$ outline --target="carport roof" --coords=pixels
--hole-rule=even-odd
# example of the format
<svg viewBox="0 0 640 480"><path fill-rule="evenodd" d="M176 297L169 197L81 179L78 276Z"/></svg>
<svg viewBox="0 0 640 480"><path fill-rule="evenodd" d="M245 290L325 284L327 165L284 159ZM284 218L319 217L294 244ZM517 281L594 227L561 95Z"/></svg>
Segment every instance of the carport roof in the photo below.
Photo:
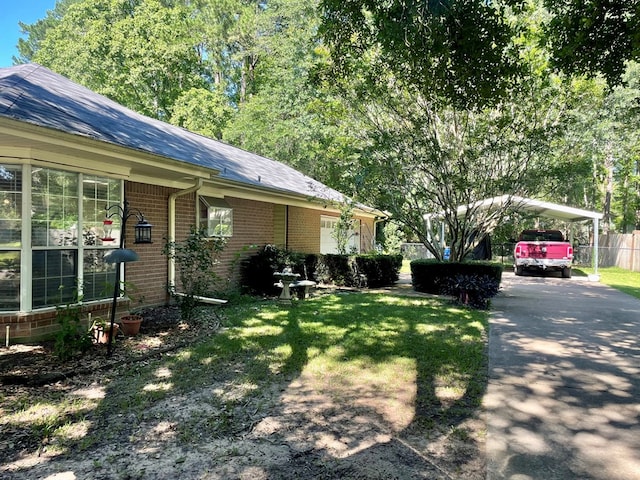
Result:
<svg viewBox="0 0 640 480"><path fill-rule="evenodd" d="M573 222L591 220L599 220L603 218L602 213L585 210L535 199L511 195L503 195L483 200L472 205L471 209L490 209L493 207L501 207L505 205L510 205L514 210L521 211L525 211L547 217L560 219ZM457 210L458 216L463 216L469 208L468 206L460 206Z"/></svg>

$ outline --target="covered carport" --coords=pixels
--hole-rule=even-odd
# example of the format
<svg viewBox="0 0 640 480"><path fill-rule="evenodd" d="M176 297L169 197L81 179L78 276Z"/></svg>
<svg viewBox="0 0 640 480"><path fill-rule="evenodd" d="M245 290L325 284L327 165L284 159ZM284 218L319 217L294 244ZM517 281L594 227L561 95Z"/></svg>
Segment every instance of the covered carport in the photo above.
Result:
<svg viewBox="0 0 640 480"><path fill-rule="evenodd" d="M457 213L459 217L464 216L468 210L500 208L506 207L518 212L526 212L545 217L550 218L558 219L570 222L593 221L593 254L595 274L589 277L593 280L599 280L598 268L599 226L599 221L604 215L600 213L576 208L544 201L512 195L504 195L486 199L469 206L461 206L457 208Z"/></svg>

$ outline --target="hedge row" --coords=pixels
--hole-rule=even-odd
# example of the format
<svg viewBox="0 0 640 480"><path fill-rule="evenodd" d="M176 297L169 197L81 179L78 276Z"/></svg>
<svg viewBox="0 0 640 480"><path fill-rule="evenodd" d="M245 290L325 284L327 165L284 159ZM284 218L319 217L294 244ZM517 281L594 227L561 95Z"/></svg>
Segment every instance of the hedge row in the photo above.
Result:
<svg viewBox="0 0 640 480"><path fill-rule="evenodd" d="M241 284L252 294L275 295L281 290L273 285L277 282L272 273L289 266L304 279L342 286L363 286L376 287L393 285L399 279L399 272L402 262L402 255L339 255L333 254L319 255L294 252L271 245L266 245L254 255L243 260L240 265Z"/></svg>
<svg viewBox="0 0 640 480"><path fill-rule="evenodd" d="M412 283L415 290L420 292L436 294L441 293L441 286L444 279L453 277L457 275L475 275L486 276L500 283L502 276L502 265L497 263L483 262L441 262L436 260L426 259L419 259L411 262L411 267Z"/></svg>
<svg viewBox="0 0 640 480"><path fill-rule="evenodd" d="M275 286L277 280L274 276L274 272L281 272L285 267L290 266L294 273L298 273L302 279L316 280L315 275L319 255L293 252L273 245L265 245L255 254L242 260L240 264L240 275L242 287L252 294L275 295L280 292L280 288Z"/></svg>
<svg viewBox="0 0 640 480"><path fill-rule="evenodd" d="M411 262L412 283L415 290L426 293L451 295L461 302L477 308L487 308L489 299L497 294L501 282L503 268L501 264L486 262L443 262L432 260L420 259Z"/></svg>

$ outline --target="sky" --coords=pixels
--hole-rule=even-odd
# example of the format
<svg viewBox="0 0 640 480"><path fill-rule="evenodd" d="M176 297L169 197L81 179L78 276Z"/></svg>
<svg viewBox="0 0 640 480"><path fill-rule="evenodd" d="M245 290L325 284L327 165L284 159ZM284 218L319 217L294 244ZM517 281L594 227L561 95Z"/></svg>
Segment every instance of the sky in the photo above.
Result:
<svg viewBox="0 0 640 480"><path fill-rule="evenodd" d="M16 46L21 35L20 28L18 24L19 21L29 24L35 23L36 21L45 17L48 10L52 10L55 6L57 0L0 0L0 67L7 67L13 65L12 57L18 55Z"/></svg>

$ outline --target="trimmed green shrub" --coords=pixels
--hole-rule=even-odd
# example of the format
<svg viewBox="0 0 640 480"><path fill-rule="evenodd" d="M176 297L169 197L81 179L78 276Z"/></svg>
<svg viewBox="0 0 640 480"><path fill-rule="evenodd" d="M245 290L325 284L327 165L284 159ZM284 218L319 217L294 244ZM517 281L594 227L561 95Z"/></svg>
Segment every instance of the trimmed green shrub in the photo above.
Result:
<svg viewBox="0 0 640 480"><path fill-rule="evenodd" d="M441 282L441 293L452 296L459 303L479 309L487 309L489 305L489 299L495 296L499 290L499 281L495 278L485 274L483 275L473 274L467 275L461 274L457 274L452 277L444 278Z"/></svg>
<svg viewBox="0 0 640 480"><path fill-rule="evenodd" d="M255 254L244 259L240 263L240 270L241 284L250 294L267 295L276 295L280 292L280 288L276 286L277 280L274 276L274 272L281 272L286 266L290 266L294 273L300 274L300 279L316 280L316 271L318 260L318 255L294 252L273 245L267 244Z"/></svg>
<svg viewBox="0 0 640 480"><path fill-rule="evenodd" d="M355 262L357 266L358 273L365 275L367 280L367 287L374 288L393 285L399 279L399 273L402 263L403 255L388 255L371 254L367 255L359 255L355 257Z"/></svg>
<svg viewBox="0 0 640 480"><path fill-rule="evenodd" d="M496 294L502 280L502 265L498 263L484 262L442 262L435 260L420 259L411 262L411 280L414 288L417 292L432 293L438 295L443 294L456 296L461 284L468 284L467 291L476 291L478 296L488 299ZM473 301L479 305L483 303L479 298Z"/></svg>
<svg viewBox="0 0 640 480"><path fill-rule="evenodd" d="M319 258L317 271L318 279L324 283L350 287L358 284L354 269L351 264L353 260L351 256L344 254L325 254Z"/></svg>

